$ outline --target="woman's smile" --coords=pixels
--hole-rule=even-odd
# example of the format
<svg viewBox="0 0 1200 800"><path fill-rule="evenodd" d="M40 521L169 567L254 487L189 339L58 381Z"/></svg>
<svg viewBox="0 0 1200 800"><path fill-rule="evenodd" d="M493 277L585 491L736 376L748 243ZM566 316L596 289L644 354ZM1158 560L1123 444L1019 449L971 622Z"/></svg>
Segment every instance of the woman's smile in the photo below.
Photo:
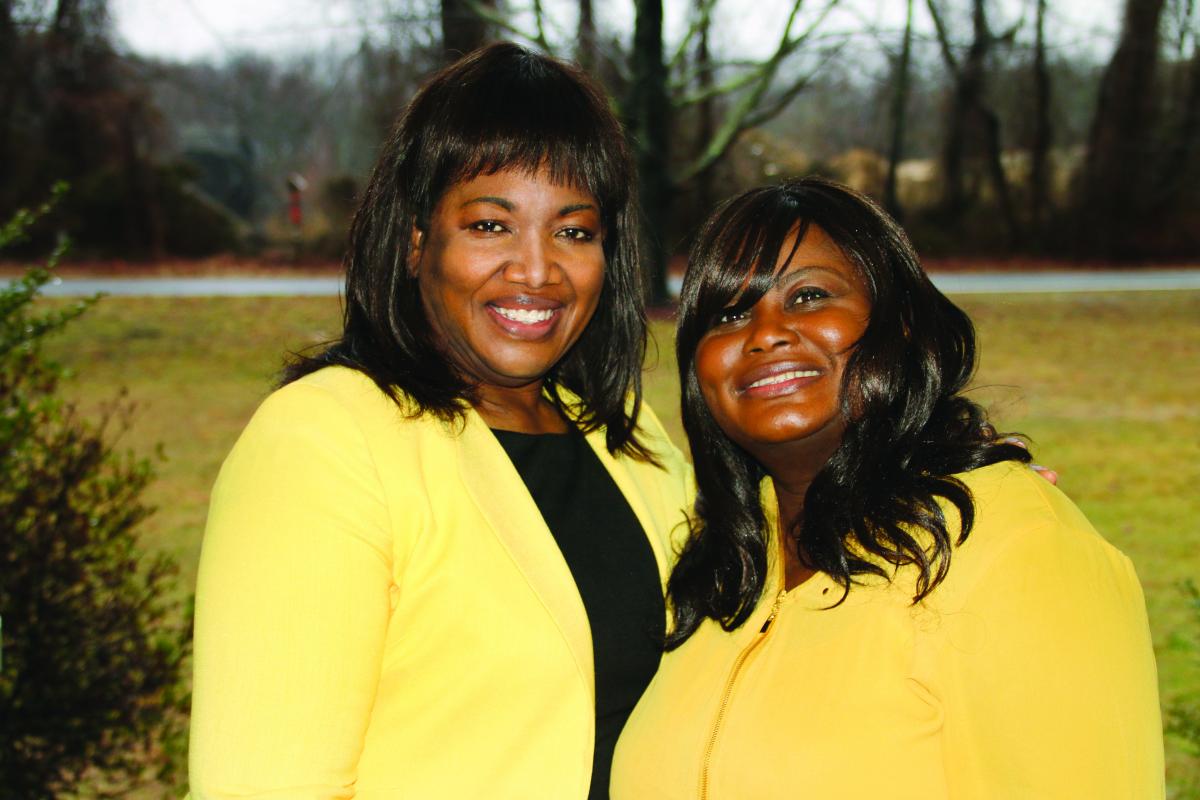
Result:
<svg viewBox="0 0 1200 800"><path fill-rule="evenodd" d="M498 328L506 335L515 339L533 342L539 341L552 335L558 322L562 317L563 303L539 298L519 297L512 300L497 301L486 304L486 308Z"/></svg>
<svg viewBox="0 0 1200 800"><path fill-rule="evenodd" d="M820 377L822 373L819 369L801 367L788 362L784 362L760 368L751 372L748 382L742 391L754 397L773 397L791 394L802 389Z"/></svg>

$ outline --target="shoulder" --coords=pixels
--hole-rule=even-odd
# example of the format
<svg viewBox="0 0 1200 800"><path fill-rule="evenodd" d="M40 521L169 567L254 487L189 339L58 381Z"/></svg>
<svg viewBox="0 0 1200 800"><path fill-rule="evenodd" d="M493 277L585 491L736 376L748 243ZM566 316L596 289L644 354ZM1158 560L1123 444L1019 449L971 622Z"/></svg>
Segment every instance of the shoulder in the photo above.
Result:
<svg viewBox="0 0 1200 800"><path fill-rule="evenodd" d="M307 411L324 411L332 414L338 408L350 413L391 416L400 409L368 376L357 370L341 366L329 366L307 375L276 390L266 398L258 413L277 415Z"/></svg>
<svg viewBox="0 0 1200 800"><path fill-rule="evenodd" d="M382 434L389 438L416 434L419 429L439 425L435 420L408 415L364 373L346 367L330 366L305 376L274 391L261 403L244 432L243 439L268 434L282 435L290 441L335 434L347 445L360 438L369 444Z"/></svg>
<svg viewBox="0 0 1200 800"><path fill-rule="evenodd" d="M670 437L658 416L650 406L642 402L637 420L637 431L647 448L657 456L668 470L676 472L685 471L690 473L690 466L681 450Z"/></svg>
<svg viewBox="0 0 1200 800"><path fill-rule="evenodd" d="M977 583L1004 575L1023 585L1042 584L1068 590L1074 584L1100 582L1134 587L1138 586L1131 563L1120 551L1105 540L1067 495L1023 465L1015 462L1002 462L955 476L970 490L975 508L975 523L965 542L954 550L947 589L968 590Z"/></svg>
<svg viewBox="0 0 1200 800"><path fill-rule="evenodd" d="M411 457L416 449L412 446L424 431L442 426L436 420L406 417L398 405L362 373L344 367L327 367L279 388L264 399L246 426L223 465L218 485L228 484L234 475L244 476L260 486L273 475L295 481L310 473L314 481L318 470L326 481L349 475L369 476L377 473L380 456L392 460Z"/></svg>

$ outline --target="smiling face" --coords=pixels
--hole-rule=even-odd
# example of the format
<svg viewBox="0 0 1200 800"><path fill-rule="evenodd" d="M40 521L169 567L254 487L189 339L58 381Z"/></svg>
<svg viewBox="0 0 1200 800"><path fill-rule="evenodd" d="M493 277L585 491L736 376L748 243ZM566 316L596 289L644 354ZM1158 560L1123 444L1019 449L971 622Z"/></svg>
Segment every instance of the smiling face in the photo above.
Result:
<svg viewBox="0 0 1200 800"><path fill-rule="evenodd" d="M453 185L437 202L426 230L415 232L411 268L416 273L426 315L447 354L467 379L477 383L482 396L495 388L537 387L580 337L596 309L603 287L605 266L600 213L596 200L584 190L552 183L544 173L504 170Z"/></svg>
<svg viewBox="0 0 1200 800"><path fill-rule="evenodd" d="M694 364L701 395L718 425L733 440L762 462L773 461L772 452L783 446L801 445L824 462L840 442L844 426L841 410L841 390L846 363L867 326L871 308L869 293L857 269L823 230L813 225L793 252L794 233L783 246L773 285L754 305L742 311L721 313L697 344Z"/></svg>

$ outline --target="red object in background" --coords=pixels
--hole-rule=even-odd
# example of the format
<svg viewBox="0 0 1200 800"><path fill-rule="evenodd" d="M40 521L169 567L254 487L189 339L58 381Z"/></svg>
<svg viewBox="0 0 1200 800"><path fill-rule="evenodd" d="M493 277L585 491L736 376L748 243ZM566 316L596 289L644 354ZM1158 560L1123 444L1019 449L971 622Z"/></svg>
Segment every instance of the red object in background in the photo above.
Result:
<svg viewBox="0 0 1200 800"><path fill-rule="evenodd" d="M288 220L297 229L301 228L303 220L301 197L307 186L307 182L302 175L294 173L287 178L288 202Z"/></svg>
<svg viewBox="0 0 1200 800"><path fill-rule="evenodd" d="M297 190L289 191L288 200L288 218L290 223L294 226L298 228L302 226L302 218L301 193Z"/></svg>

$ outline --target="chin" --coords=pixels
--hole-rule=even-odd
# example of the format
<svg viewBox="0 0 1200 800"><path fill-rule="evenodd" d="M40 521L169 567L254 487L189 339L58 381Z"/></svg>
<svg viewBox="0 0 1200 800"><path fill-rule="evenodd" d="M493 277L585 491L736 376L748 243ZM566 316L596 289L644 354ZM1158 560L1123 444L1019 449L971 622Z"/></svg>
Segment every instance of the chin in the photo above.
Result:
<svg viewBox="0 0 1200 800"><path fill-rule="evenodd" d="M845 423L840 418L820 420L790 420L774 425L754 425L736 432L727 432L730 437L748 451L753 452L755 448L794 445L801 447L816 447L823 451L835 449L840 442L845 429Z"/></svg>

